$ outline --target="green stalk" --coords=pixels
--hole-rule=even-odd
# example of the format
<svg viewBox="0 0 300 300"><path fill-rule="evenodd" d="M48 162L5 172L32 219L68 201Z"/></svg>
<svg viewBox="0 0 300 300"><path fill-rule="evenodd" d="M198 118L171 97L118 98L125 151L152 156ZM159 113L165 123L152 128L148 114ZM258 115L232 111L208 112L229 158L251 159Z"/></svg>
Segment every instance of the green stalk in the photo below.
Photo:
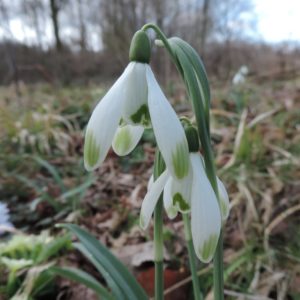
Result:
<svg viewBox="0 0 300 300"><path fill-rule="evenodd" d="M164 282L163 259L163 214L162 216L163 210L163 205L162 198L161 196L156 206L154 213L154 252L155 274L155 300L162 300L163 298L164 286Z"/></svg>
<svg viewBox="0 0 300 300"><path fill-rule="evenodd" d="M163 206L162 195L161 195L157 204L154 211L154 252L155 274L155 300L163 300L164 286L164 281L163 258ZM154 166L154 180L156 180L165 169L165 164L161 155L157 149Z"/></svg>
<svg viewBox="0 0 300 300"><path fill-rule="evenodd" d="M192 279L194 298L196 300L201 300L203 299L200 288L199 279L197 273L196 264L197 262L194 250L191 231L190 221L188 215L189 214L182 214L183 219L184 223L184 230L185 236L187 243L188 252L189 258L189 262Z"/></svg>

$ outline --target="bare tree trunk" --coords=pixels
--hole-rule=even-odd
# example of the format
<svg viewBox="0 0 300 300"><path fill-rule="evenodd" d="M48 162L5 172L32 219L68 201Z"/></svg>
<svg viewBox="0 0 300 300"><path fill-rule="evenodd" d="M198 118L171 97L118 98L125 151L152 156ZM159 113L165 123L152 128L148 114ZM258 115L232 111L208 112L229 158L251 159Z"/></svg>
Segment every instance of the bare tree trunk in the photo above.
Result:
<svg viewBox="0 0 300 300"><path fill-rule="evenodd" d="M85 52L87 49L86 31L86 25L84 21L83 12L82 0L77 0L78 13L79 21L80 39L79 43L81 48L81 51Z"/></svg>
<svg viewBox="0 0 300 300"><path fill-rule="evenodd" d="M59 7L57 1L58 0L50 0L51 17L54 31L55 38L56 44L56 48L58 52L61 52L63 47L62 48L62 43L60 37L58 19Z"/></svg>
<svg viewBox="0 0 300 300"><path fill-rule="evenodd" d="M204 2L202 12L202 21L200 37L200 49L204 55L206 45L207 33L208 29L209 13L209 8L210 0L204 0Z"/></svg>
<svg viewBox="0 0 300 300"><path fill-rule="evenodd" d="M5 42L5 51L8 59L9 65L12 75L15 86L16 94L20 97L19 78L19 72L17 64L16 59L15 51L13 43L9 43L10 42ZM0 0L0 15L1 19L5 22L5 26L7 26L7 30L13 39L13 35L10 29L9 23L9 19L5 5L2 0Z"/></svg>

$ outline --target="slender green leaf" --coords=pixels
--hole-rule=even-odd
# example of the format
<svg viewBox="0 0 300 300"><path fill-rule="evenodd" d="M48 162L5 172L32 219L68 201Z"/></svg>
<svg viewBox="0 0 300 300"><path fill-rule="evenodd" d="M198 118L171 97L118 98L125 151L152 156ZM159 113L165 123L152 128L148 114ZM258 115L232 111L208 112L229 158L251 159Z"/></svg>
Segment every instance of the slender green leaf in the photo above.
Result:
<svg viewBox="0 0 300 300"><path fill-rule="evenodd" d="M33 156L32 158L41 166L45 168L52 176L56 182L59 186L62 192L66 191L66 188L61 177L55 167L49 163L49 162L45 160L40 157Z"/></svg>
<svg viewBox="0 0 300 300"><path fill-rule="evenodd" d="M69 234L66 234L66 235L59 237L58 237L54 239L43 247L41 251L36 259L36 263L39 263L37 264L44 262L50 257L58 254L59 251L63 248L69 248L71 245L71 239Z"/></svg>
<svg viewBox="0 0 300 300"><path fill-rule="evenodd" d="M125 266L104 246L95 238L87 232L76 225L72 224L63 224L61 226L70 230L77 236L86 249L95 260L110 274L113 279L119 286L123 292L127 299L133 300L135 299L140 300L145 299L149 299L142 287L138 283L135 278L131 275Z"/></svg>
<svg viewBox="0 0 300 300"><path fill-rule="evenodd" d="M56 211L60 210L61 206L60 203L59 203L56 201L32 180L29 179L22 175L14 175L17 179L29 187L33 189L38 192L41 196L42 199L39 201L45 201L49 203Z"/></svg>
<svg viewBox="0 0 300 300"><path fill-rule="evenodd" d="M169 40L172 50L175 44L175 47L179 47L185 55L188 60L190 64L189 68L193 68L194 72L195 72L200 93L201 99L204 103L205 115L207 124L209 127L209 122L210 114L209 116L210 102L210 89L208 80L205 68L202 61L200 57L193 47L192 47L187 43L178 37L174 37ZM176 55L178 55L178 49L175 50ZM180 63L182 63L182 59L179 59Z"/></svg>
<svg viewBox="0 0 300 300"><path fill-rule="evenodd" d="M114 299L113 297L107 289L92 276L89 274L81 270L75 268L67 267L53 267L49 269L49 272L53 273L60 276L64 277L82 284L91 289L102 299L106 300L110 300Z"/></svg>
<svg viewBox="0 0 300 300"><path fill-rule="evenodd" d="M80 243L74 243L74 247L80 251L95 267L102 275L105 280L107 284L110 288L112 292L116 299L121 300L122 300L126 299L121 289L120 288L111 276L109 272L107 272L99 262L95 259L93 255L91 255L87 249Z"/></svg>
<svg viewBox="0 0 300 300"><path fill-rule="evenodd" d="M80 193L84 193L89 186L95 181L95 177L90 177L89 179L80 185L64 193L59 197L62 199L66 199L76 195Z"/></svg>

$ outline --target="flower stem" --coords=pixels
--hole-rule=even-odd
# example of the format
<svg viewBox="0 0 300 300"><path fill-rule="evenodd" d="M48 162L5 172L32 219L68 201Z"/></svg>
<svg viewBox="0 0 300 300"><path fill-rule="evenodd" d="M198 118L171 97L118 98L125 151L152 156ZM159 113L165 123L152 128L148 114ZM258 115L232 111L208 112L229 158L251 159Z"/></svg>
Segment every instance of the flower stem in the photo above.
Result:
<svg viewBox="0 0 300 300"><path fill-rule="evenodd" d="M163 221L162 217L163 209L163 203L161 197L160 198L156 206L154 213L154 248L155 254L154 252L155 272L155 299L158 300L162 300L163 298L164 285L163 258Z"/></svg>
<svg viewBox="0 0 300 300"><path fill-rule="evenodd" d="M183 219L184 223L184 228L185 236L187 243L189 259L190 268L192 279L193 286L194 298L196 300L202 300L203 298L200 289L199 279L197 274L196 265L196 259L194 250L193 245L191 230L190 221L188 215L189 214L182 214Z"/></svg>
<svg viewBox="0 0 300 300"><path fill-rule="evenodd" d="M155 273L155 300L163 300L164 286L164 282L163 259L163 206L162 195L161 195L157 204L154 211L154 251ZM154 169L154 180L156 180L165 169L165 164L161 155L159 151L157 150L155 158Z"/></svg>

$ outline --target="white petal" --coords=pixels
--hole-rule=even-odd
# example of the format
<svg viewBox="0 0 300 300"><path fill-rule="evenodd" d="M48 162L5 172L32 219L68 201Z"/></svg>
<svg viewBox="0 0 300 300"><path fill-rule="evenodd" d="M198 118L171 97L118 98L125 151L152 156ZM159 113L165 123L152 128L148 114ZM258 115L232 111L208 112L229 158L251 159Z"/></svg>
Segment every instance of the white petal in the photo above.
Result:
<svg viewBox="0 0 300 300"><path fill-rule="evenodd" d="M191 205L191 224L193 243L196 254L201 261L207 263L213 258L219 237L221 226L221 215L217 199L209 181L205 173L203 163L199 154L193 153L191 155L191 162L193 170L193 181Z"/></svg>
<svg viewBox="0 0 300 300"><path fill-rule="evenodd" d="M147 186L147 190L148 192L151 188L154 182L154 176L153 173L149 179Z"/></svg>
<svg viewBox="0 0 300 300"><path fill-rule="evenodd" d="M165 170L152 185L150 190L147 193L142 203L140 215L140 226L144 229L148 227L149 223L155 207L160 195L161 194L169 176L169 174L167 170Z"/></svg>
<svg viewBox="0 0 300 300"><path fill-rule="evenodd" d="M127 125L119 127L118 128L113 139L112 146L114 152L120 156L123 156L128 154L134 149L141 138L142 135L144 131L144 127L140 126Z"/></svg>
<svg viewBox="0 0 300 300"><path fill-rule="evenodd" d="M173 179L172 182L171 190L172 198L173 205L176 206L177 210L178 210L183 213L186 213L190 211L191 199L191 194L193 175L192 169L190 166L189 171L187 176L181 179Z"/></svg>
<svg viewBox="0 0 300 300"><path fill-rule="evenodd" d="M147 99L148 95L148 91L146 77L146 68L147 64L135 62L131 62L132 68L131 72L128 75L126 82L125 96L125 100L122 107L122 115L125 121L129 124L140 124L146 126L150 124L150 119L148 109Z"/></svg>
<svg viewBox="0 0 300 300"><path fill-rule="evenodd" d="M158 84L150 67L147 65L146 72L148 87L148 105L152 124L156 140L163 157L168 168L174 177L180 179L184 177L188 174L189 166L189 155L188 146L184 130L175 112L163 93Z"/></svg>
<svg viewBox="0 0 300 300"><path fill-rule="evenodd" d="M164 189L163 198L164 207L167 214L170 219L174 219L177 215L178 210L177 209L173 204L173 199L171 191L172 183L173 180L172 177L169 177Z"/></svg>
<svg viewBox="0 0 300 300"><path fill-rule="evenodd" d="M223 222L224 221L228 218L230 209L229 208L229 197L225 187L222 181L217 177L217 182L219 194L220 202L220 207L222 218Z"/></svg>
<svg viewBox="0 0 300 300"><path fill-rule="evenodd" d="M109 149L121 118L121 107L124 100L124 88L126 84L126 77L132 67L129 65L125 70L121 76L96 106L88 123L85 136L84 153L84 160L85 168L89 171L93 170L101 164L105 158Z"/></svg>

